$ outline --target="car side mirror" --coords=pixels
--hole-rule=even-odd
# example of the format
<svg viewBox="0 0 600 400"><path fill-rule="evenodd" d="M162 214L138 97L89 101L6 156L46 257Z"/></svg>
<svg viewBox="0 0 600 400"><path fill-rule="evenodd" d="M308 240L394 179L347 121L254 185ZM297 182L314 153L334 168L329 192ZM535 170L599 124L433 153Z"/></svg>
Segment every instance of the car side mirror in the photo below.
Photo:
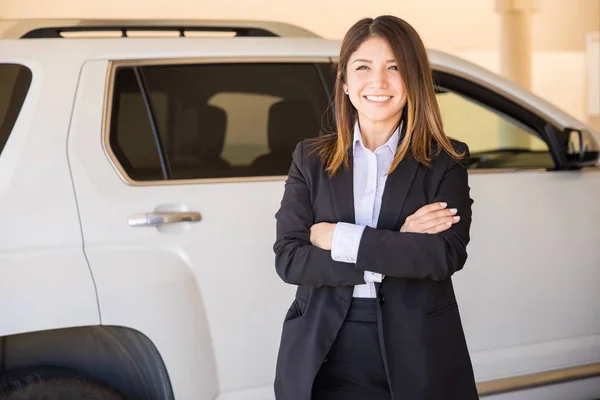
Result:
<svg viewBox="0 0 600 400"><path fill-rule="evenodd" d="M596 165L598 161L600 153L600 149L598 144L593 136L589 131L577 129L568 128L568 137L566 155L569 166L573 168L579 168Z"/></svg>

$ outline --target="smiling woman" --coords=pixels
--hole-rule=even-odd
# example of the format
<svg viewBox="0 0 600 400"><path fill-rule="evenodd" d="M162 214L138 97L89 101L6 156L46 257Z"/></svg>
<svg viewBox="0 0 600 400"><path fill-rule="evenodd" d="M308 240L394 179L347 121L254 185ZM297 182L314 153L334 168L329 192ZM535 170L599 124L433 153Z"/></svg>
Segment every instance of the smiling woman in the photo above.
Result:
<svg viewBox="0 0 600 400"><path fill-rule="evenodd" d="M352 56L347 71L347 82L343 85L344 93L348 95L352 104L357 111L361 132L366 133L363 138L366 147L373 151L388 140L389 133L396 129L403 108L406 102L406 90L392 49L386 39L375 36L364 41Z"/></svg>
<svg viewBox="0 0 600 400"><path fill-rule="evenodd" d="M348 166L348 149L353 136L354 125L358 122L363 139L372 150L385 142L399 125L401 113L405 116L404 134L406 138L399 145L398 150L390 167L393 171L407 154L429 167L434 146L438 155L441 149L457 159L465 155L455 149L443 131L441 115L438 107L427 53L421 38L412 26L404 21L400 24L385 17L375 20L364 19L358 22L347 32L341 46L335 91L336 118L338 134L316 143L316 147L329 175L333 176L342 165ZM377 21L372 25L366 21ZM371 143L371 138L378 138Z"/></svg>
<svg viewBox="0 0 600 400"><path fill-rule="evenodd" d="M473 372L451 279L453 274L464 266L471 222L471 200L466 169L460 158L469 151L464 143L450 140L444 133L426 50L417 32L407 22L392 16L383 16L375 19L362 19L352 26L342 41L335 87L336 133L300 142L296 148L277 219L277 238L274 246L277 272L284 281L298 286L296 298L285 318L278 357L275 390L277 400L328 400L453 399L470 400L478 398Z"/></svg>

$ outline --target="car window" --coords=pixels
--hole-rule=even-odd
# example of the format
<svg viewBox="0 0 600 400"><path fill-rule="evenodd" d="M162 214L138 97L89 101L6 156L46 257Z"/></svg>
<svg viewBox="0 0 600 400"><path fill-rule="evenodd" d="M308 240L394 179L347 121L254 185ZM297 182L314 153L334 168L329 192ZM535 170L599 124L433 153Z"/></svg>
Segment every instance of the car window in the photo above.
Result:
<svg viewBox="0 0 600 400"><path fill-rule="evenodd" d="M287 175L291 162L291 155L297 142L305 138L316 137L321 133L323 116L328 107L328 93L324 83L323 68L329 67L328 63L240 63L236 64L201 64L145 66L136 70L132 67L120 67L116 70L110 129L110 147L131 179L143 181L169 179L188 179ZM147 108L140 88L145 88L149 96L151 109ZM153 133L151 116L154 116L157 136Z"/></svg>
<svg viewBox="0 0 600 400"><path fill-rule="evenodd" d="M481 102L477 102L454 91L438 88L437 99L441 111L445 132L450 137L467 143L470 150L469 168L474 169L496 168L509 169L552 169L555 165L548 146L535 130L515 119L487 106Z"/></svg>
<svg viewBox="0 0 600 400"><path fill-rule="evenodd" d="M16 64L0 64L0 154L1 154L7 142L24 102L32 80L32 73L27 67Z"/></svg>

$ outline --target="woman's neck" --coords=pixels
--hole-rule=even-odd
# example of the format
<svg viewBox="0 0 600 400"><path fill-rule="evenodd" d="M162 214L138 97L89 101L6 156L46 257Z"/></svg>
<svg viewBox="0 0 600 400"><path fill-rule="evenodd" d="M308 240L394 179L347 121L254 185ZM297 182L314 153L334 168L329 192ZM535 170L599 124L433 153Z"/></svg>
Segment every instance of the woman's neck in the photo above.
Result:
<svg viewBox="0 0 600 400"><path fill-rule="evenodd" d="M361 121L359 119L359 127L363 145L370 150L373 151L387 142L393 134L398 126L399 121L391 122L383 122Z"/></svg>

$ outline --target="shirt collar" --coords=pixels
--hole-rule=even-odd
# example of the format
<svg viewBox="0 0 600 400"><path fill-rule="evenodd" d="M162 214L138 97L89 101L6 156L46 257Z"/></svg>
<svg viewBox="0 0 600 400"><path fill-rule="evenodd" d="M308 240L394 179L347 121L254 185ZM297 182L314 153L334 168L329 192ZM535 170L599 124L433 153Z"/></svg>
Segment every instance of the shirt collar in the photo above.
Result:
<svg viewBox="0 0 600 400"><path fill-rule="evenodd" d="M394 154L399 143L400 136L400 132L403 126L403 121L402 119L399 125L393 134L383 146L387 146ZM363 143L358 121L355 122L354 129L354 134L353 139L354 149L356 149L356 145L359 144L364 148L366 148Z"/></svg>

